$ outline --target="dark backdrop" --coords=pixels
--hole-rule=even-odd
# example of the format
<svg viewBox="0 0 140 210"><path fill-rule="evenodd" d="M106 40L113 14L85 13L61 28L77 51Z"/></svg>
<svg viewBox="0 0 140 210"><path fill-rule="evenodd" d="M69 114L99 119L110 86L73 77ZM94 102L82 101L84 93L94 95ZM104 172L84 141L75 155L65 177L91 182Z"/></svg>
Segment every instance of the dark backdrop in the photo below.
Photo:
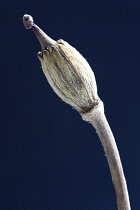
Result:
<svg viewBox="0 0 140 210"><path fill-rule="evenodd" d="M140 126L139 122L140 112L139 108L140 104L140 40L140 2L135 0L113 1L108 1L90 0L85 1L79 0L47 0L9 1L3 0L0 5L1 13L1 35L0 52L1 62L0 75L2 91L1 98L1 118L0 158L1 162L0 167L0 180L1 184L0 189L0 210L94 210L117 210L115 194L106 158L103 149L96 133L92 126L82 120L80 114L63 102L58 97L52 90L42 72L40 63L36 55L41 48L35 36L30 30L26 30L22 23L22 18L23 14L31 14L34 18L36 23L55 40L62 38L78 49L81 53L88 61L94 71L97 82L99 95L104 102L106 115L113 131L121 156L126 177L131 200L132 209L136 210L140 210L140 194L139 190L140 184L140 139L139 132Z"/></svg>

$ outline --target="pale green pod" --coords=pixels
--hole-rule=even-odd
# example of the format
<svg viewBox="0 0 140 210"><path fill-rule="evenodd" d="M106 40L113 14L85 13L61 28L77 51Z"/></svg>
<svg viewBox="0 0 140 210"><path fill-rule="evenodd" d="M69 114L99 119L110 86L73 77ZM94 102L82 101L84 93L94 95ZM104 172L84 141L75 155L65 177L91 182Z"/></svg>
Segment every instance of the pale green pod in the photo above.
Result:
<svg viewBox="0 0 140 210"><path fill-rule="evenodd" d="M97 94L97 89L95 77L93 72L91 68L85 58L74 48L66 42L62 40L54 41L49 37L36 25L31 20L31 16L25 15L23 19L25 27L32 28L40 42L42 47L42 52L38 52L38 57L41 63L43 71L49 83L57 95L64 101L72 106L77 110L82 113L88 112L97 105L98 105L100 100ZM30 27L29 21L33 23Z"/></svg>

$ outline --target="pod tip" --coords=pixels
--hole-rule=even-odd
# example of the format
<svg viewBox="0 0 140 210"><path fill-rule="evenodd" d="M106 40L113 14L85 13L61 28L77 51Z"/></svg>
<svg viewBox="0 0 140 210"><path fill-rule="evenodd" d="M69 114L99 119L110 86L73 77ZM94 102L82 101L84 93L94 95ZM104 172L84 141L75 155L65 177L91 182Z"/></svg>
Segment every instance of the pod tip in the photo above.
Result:
<svg viewBox="0 0 140 210"><path fill-rule="evenodd" d="M26 29L31 29L34 24L34 22L33 17L27 14L26 13L23 17L23 23Z"/></svg>

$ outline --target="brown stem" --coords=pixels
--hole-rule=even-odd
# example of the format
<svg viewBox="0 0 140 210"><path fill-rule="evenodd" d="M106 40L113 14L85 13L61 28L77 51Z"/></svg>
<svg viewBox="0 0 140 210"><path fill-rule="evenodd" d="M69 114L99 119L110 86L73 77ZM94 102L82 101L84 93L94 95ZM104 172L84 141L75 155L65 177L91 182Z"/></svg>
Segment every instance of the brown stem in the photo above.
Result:
<svg viewBox="0 0 140 210"><path fill-rule="evenodd" d="M112 178L116 193L117 199L118 210L129 210L131 209L130 204L128 192L125 178L120 157L116 143L110 127L104 113L103 103L101 101L100 105L95 108L89 113L83 114L83 119L90 122L94 127L102 143L108 162L109 165Z"/></svg>
<svg viewBox="0 0 140 210"><path fill-rule="evenodd" d="M41 45L42 49L43 50L44 50L48 47L53 45L57 42L52 39L45 33L35 24L32 26L33 33L34 32L38 39Z"/></svg>
<svg viewBox="0 0 140 210"><path fill-rule="evenodd" d="M57 42L52 39L45 33L35 24L34 23L32 16L26 14L26 15L23 16L23 23L26 29L32 29L35 34L37 37L41 45L42 49L43 50L44 50L48 47L53 45L56 44L56 43Z"/></svg>

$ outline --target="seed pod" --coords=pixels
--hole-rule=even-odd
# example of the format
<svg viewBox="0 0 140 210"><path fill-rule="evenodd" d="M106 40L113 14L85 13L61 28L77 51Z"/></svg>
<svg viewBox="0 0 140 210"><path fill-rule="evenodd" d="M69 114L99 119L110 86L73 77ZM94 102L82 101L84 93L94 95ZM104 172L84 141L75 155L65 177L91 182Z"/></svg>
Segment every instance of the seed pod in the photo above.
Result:
<svg viewBox="0 0 140 210"><path fill-rule="evenodd" d="M32 28L33 31L36 35L40 43L43 51L38 53L38 57L41 63L43 71L49 83L53 89L60 98L67 103L71 105L78 111L81 113L84 113L89 111L97 105L98 105L100 100L97 94L97 89L95 77L93 72L87 61L85 59L76 49L63 40L54 41L41 30L38 26L33 23L32 17L28 15L23 15L23 22L26 28L28 29Z"/></svg>
<svg viewBox="0 0 140 210"><path fill-rule="evenodd" d="M116 192L118 209L121 210L131 210L128 192L124 174L119 154L114 137L111 130L104 113L104 109L103 104L99 98L97 94L97 88L95 79L94 74L91 69L88 63L78 51L66 42L62 40L54 41L43 32L38 26L34 24L32 16L27 15L23 15L23 23L27 29L32 29L36 35L40 43L43 51L38 53L38 57L41 62L42 67L44 73L47 78L49 83L53 89L62 100L71 105L80 112L84 120L89 121L95 128L104 148L105 152L109 165L112 178Z"/></svg>

